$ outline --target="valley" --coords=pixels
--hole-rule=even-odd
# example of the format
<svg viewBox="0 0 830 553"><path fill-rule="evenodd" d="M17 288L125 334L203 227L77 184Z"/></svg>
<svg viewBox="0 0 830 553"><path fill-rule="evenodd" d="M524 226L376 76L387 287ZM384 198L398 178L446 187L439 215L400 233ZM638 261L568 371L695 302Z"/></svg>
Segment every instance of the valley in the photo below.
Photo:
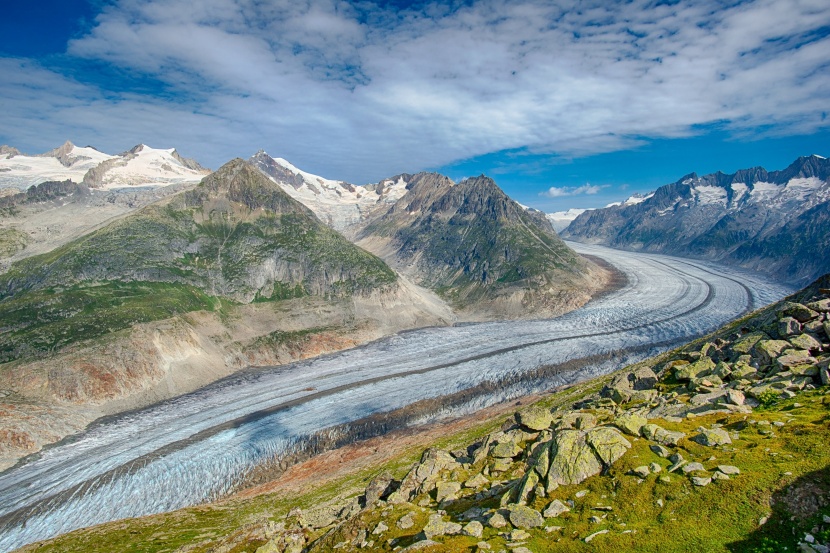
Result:
<svg viewBox="0 0 830 553"><path fill-rule="evenodd" d="M554 319L480 323L408 332L339 353L279 367L245 371L193 393L100 422L83 432L0 474L0 493L5 499L0 516L0 549L5 550L84 526L121 518L165 511L218 498L242 485L255 469L277 461L320 433L345 431L349 423L432 398L439 398L491 382L499 385L426 417L459 414L513 397L602 374L652 353L712 330L742 314L780 298L790 291L787 287L723 267L663 256L625 253L600 247L571 244L578 253L600 257L624 273L628 284L578 310ZM607 357L573 371L555 371L539 379L540 368L563 365L598 355Z"/></svg>

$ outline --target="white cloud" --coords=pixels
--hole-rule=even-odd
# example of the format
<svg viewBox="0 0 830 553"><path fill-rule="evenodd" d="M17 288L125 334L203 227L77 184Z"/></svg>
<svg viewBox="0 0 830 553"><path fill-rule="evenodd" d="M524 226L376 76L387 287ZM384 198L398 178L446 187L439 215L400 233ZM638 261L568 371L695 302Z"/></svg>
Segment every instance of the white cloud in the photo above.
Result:
<svg viewBox="0 0 830 553"><path fill-rule="evenodd" d="M540 193L539 195L551 198L555 198L580 195L594 195L599 193L603 189L608 187L608 185L594 185L586 184L579 187L551 187L546 191Z"/></svg>
<svg viewBox="0 0 830 553"><path fill-rule="evenodd" d="M2 60L0 139L31 150L46 150L65 139L84 140L113 151L136 142L175 146L213 167L235 155L247 155L262 147L316 173L362 182L506 149L577 156L628 148L645 138L690 136L698 126L718 122L734 133L800 134L829 126L822 114L830 103L830 77L825 53L830 50L830 5L820 0L758 0L734 4L688 0L660 5L644 0L617 3L537 0L479 0L452 5L436 3L401 11L364 1L318 0L262 2L255 0L119 0L104 9L90 32L68 44L69 58L108 63L129 75L160 80L168 88L163 96L104 89L80 76L75 80L26 60Z"/></svg>

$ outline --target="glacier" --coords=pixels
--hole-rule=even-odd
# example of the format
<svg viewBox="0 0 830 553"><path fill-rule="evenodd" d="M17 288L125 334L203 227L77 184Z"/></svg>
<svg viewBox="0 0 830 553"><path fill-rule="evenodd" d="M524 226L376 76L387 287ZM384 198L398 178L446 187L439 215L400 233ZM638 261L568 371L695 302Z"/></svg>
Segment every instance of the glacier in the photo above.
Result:
<svg viewBox="0 0 830 553"><path fill-rule="evenodd" d="M749 273L699 261L657 255L627 252L569 242L576 251L604 259L627 275L627 283L621 288L557 319L482 323L410 331L346 351L284 366L246 370L195 392L140 410L99 421L82 433L49 448L0 474L0 552L77 529L113 520L168 511L217 499L234 490L254 468L273 461L308 437L372 415L406 407L420 400L442 397L489 382L516 382L541 367L622 351L621 358L587 367L547 382L548 386L579 380L618 368L634 358L623 354L634 349L652 352L706 333L747 312L777 300L792 291L789 287ZM508 396L504 390L475 404L479 406Z"/></svg>

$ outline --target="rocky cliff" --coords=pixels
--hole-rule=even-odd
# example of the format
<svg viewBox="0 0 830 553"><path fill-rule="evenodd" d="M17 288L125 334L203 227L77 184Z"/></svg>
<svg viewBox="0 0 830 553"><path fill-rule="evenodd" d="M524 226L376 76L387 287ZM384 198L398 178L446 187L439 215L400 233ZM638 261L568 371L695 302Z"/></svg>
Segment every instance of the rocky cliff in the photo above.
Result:
<svg viewBox="0 0 830 553"><path fill-rule="evenodd" d="M446 177L431 172L405 176L407 192L385 213L366 222L357 233L357 243L376 253L420 284L436 291L471 318L510 318L559 314L584 304L593 292L603 287L606 276L603 271L568 248L556 235L549 223L541 213L524 209L504 194L491 178L483 177L472 178L456 184Z"/></svg>
<svg viewBox="0 0 830 553"><path fill-rule="evenodd" d="M644 201L631 205L623 205L588 211L578 216L561 234L566 239L603 244L625 249L665 253L715 260L765 272L780 279L803 284L830 270L830 229L827 225L830 206L830 160L815 155L800 158L784 170L769 172L760 167L739 171L733 174L716 173L699 177L693 173L659 189Z"/></svg>

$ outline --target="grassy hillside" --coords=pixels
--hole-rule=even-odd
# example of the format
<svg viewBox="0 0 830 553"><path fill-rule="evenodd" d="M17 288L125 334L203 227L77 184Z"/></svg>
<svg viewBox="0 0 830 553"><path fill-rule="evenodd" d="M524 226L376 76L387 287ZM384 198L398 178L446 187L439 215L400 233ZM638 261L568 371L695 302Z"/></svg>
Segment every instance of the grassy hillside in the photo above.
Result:
<svg viewBox="0 0 830 553"><path fill-rule="evenodd" d="M566 246L557 236L546 220L521 207L503 193L491 178L484 177L470 178L456 185L441 175L422 173L412 177L407 193L383 216L369 223L358 235L361 240L380 238L386 241L396 264L407 268L423 285L435 290L461 308L519 292L526 308L540 305L552 307L573 291L588 291L597 285L589 278L591 264Z"/></svg>
<svg viewBox="0 0 830 553"><path fill-rule="evenodd" d="M236 303L279 300L304 296L339 297L368 292L395 283L396 275L380 259L356 247L317 220L311 212L242 160L234 160L203 180L196 188L149 207L48 253L17 262L0 279L0 363L48 355L75 342L91 339L144 322L162 319L189 311L212 310Z"/></svg>

